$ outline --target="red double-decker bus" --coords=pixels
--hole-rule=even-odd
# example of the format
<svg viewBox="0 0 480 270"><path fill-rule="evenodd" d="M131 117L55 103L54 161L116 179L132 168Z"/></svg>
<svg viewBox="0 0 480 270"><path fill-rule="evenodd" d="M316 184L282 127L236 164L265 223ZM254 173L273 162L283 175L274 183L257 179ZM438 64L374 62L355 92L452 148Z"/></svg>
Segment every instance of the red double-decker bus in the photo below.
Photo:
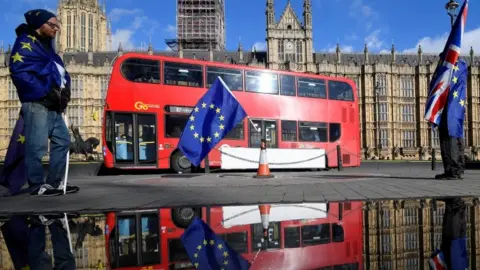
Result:
<svg viewBox="0 0 480 270"><path fill-rule="evenodd" d="M296 269L300 270L319 269L363 269L362 243L363 239L361 202L349 202L345 203L329 203L330 207L325 207L327 213L318 210L320 204L272 205L272 217L265 238L258 207L253 205L253 212L247 208L244 214L235 215L236 221L226 224L233 219L226 217L227 212L233 213L225 207L184 208L108 213L106 223L106 250L110 269L135 270L147 270L174 269L185 270L194 269L182 244L180 237L194 216L199 216L225 241L252 264L251 269ZM303 219L289 220L288 213L298 216L299 211L305 214ZM318 213L323 213L324 217L318 218ZM275 215L275 207L279 208Z"/></svg>
<svg viewBox="0 0 480 270"><path fill-rule="evenodd" d="M133 53L126 53L118 58L113 67L104 108L103 143L104 165L108 168L135 169L172 169L177 172L188 172L191 168L190 162L177 148L179 138L194 106L218 77L222 78L246 111L248 117L238 124L209 154L210 166L225 169L254 169L258 168L259 149L262 138L266 138L270 168L301 169L321 169L338 166L336 146L340 144L343 167L360 166L360 138L358 102L354 82L347 78L323 76L311 74L279 71L217 62Z"/></svg>

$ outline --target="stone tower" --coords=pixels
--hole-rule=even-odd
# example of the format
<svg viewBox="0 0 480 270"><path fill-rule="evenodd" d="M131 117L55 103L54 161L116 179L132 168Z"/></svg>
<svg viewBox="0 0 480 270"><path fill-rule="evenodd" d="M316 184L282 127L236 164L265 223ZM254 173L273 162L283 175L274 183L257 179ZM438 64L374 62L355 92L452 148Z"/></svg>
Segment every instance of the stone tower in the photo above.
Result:
<svg viewBox="0 0 480 270"><path fill-rule="evenodd" d="M101 5L98 0L59 0L57 14L62 23L62 28L57 37L57 48L66 52L85 52L90 51L94 52L111 50L110 46L111 42L111 33L110 24L107 19L105 4Z"/></svg>
<svg viewBox="0 0 480 270"><path fill-rule="evenodd" d="M312 13L311 0L304 0L303 7L303 23L299 20L289 0L278 22L275 21L274 0L267 0L266 15L266 38L268 54L268 67L274 69L297 71L308 71L315 72L315 67L313 63L313 47L312 24Z"/></svg>

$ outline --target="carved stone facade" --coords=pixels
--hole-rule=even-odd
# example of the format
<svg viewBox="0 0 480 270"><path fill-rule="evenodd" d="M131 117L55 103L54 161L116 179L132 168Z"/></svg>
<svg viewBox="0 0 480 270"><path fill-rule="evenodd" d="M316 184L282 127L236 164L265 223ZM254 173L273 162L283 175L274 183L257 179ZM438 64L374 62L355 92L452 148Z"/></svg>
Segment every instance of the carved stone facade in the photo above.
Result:
<svg viewBox="0 0 480 270"><path fill-rule="evenodd" d="M151 45L145 53L153 55L165 55L214 61L267 68L309 72L334 76L350 77L356 84L359 98L361 142L364 159L429 159L432 146L438 149L438 132L431 133L428 125L423 116L428 85L438 61L438 55L423 53L419 46L417 54L405 54L397 53L393 45L390 53L382 54L370 54L366 45L362 53L343 53L339 44L334 53L319 52L313 53L312 43L311 4L309 0L304 0L304 19L302 24L289 3L277 23L273 9L274 0L267 0L266 14L267 52L245 51L240 43L236 51L187 51L180 48L178 52L164 51L154 51ZM73 99L68 111L71 122L78 126L84 137L94 137L101 138L103 99L105 95L113 61L120 54L124 53L121 43L117 51L105 51L105 47L100 46L104 41L94 42L93 50L86 52L82 51L77 42L70 52L59 50L65 61L72 78L72 95ZM466 135L466 153L469 157L478 158L480 143L480 57L475 56L473 50L463 49L468 55L461 57L467 61L469 68L465 129ZM6 149L18 114L19 104L15 88L11 82L7 65L11 53L0 47L0 114L7 116L0 119L0 150ZM59 14L68 14L68 10L91 10L92 14L99 11L97 2L92 0L83 1L89 5L75 7L70 4L78 2L62 0L59 9ZM109 33L109 27L102 25L97 29L108 29L93 33L95 38L99 33L103 37ZM60 36L58 48L69 48L65 36ZM76 24L75 33L81 33L81 24ZM95 13L101 23L105 14ZM293 50L285 51L285 46L293 46ZM283 44L283 54L281 54L279 44ZM64 17L62 27L67 27ZM6 152L0 151L0 159ZM297 49L302 56L298 56Z"/></svg>
<svg viewBox="0 0 480 270"><path fill-rule="evenodd" d="M428 260L436 248L440 248L442 237L442 225L445 206L444 202L427 199L428 200L406 200L370 202L366 203L363 211L364 269L382 269L386 270L407 269L429 269ZM466 215L467 229L467 250L470 261L470 269L478 269L478 262L480 262L480 239L478 231L480 224L480 209L477 198L466 198L467 211Z"/></svg>

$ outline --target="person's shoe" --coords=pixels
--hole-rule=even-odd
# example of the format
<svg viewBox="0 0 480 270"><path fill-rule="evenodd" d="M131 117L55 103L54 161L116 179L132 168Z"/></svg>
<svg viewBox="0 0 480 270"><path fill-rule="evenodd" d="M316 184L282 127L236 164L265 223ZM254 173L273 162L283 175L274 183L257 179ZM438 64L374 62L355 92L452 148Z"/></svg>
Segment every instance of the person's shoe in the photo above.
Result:
<svg viewBox="0 0 480 270"><path fill-rule="evenodd" d="M58 190L52 187L52 186L48 184L44 184L30 193L31 196L58 196L63 194L63 192L62 190Z"/></svg>
<svg viewBox="0 0 480 270"><path fill-rule="evenodd" d="M78 192L80 190L79 187L70 185L67 184L66 189L66 194L69 194ZM57 190L63 191L62 192L63 194L64 182L62 181L58 187Z"/></svg>
<svg viewBox="0 0 480 270"><path fill-rule="evenodd" d="M446 173L442 173L442 174L435 175L435 179L444 180L446 180L450 178L451 177L450 175Z"/></svg>

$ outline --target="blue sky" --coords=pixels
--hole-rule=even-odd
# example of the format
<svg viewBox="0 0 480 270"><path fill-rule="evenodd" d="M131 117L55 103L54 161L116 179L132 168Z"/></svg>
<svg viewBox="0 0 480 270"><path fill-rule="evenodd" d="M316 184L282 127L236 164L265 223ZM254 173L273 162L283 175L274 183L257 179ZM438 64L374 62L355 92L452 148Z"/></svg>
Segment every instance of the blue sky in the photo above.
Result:
<svg viewBox="0 0 480 270"><path fill-rule="evenodd" d="M313 10L313 23L314 51L319 52L333 51L336 43L339 42L343 51L361 52L366 42L371 52L389 52L393 41L398 52L415 52L418 44L422 44L424 52L438 52L443 48L450 26L450 20L446 13L444 6L447 0L404 0L400 1L386 0L312 0ZM106 0L108 14L112 20L113 46L116 50L119 41L126 47L135 48L146 47L150 38L155 50L166 50L165 39L175 37L176 25L175 14L176 0ZM256 46L259 51L265 49L265 0L226 0L226 19L227 49L235 50L240 39L246 50ZM23 13L32 8L47 8L55 11L59 0L0 0L2 7L0 11L3 29L0 33L0 40L6 45L14 42L14 27L23 21ZM462 54L468 52L470 45L480 54L480 5L475 1L471 1L465 30ZM291 0L292 6L302 21L303 0ZM277 21L281 15L288 0L275 0Z"/></svg>

